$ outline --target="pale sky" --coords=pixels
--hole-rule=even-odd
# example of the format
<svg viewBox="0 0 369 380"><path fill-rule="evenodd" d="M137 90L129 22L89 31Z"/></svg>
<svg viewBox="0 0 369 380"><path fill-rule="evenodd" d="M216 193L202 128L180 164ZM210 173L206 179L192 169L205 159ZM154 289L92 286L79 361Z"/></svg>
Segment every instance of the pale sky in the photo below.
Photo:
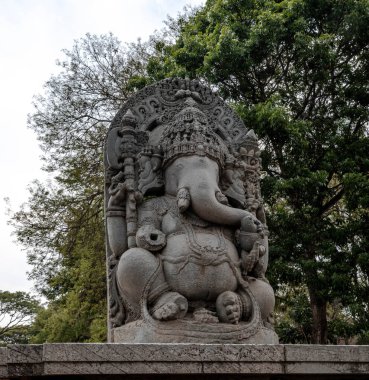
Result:
<svg viewBox="0 0 369 380"><path fill-rule="evenodd" d="M123 42L134 42L140 37L144 40L157 29L161 28L167 15L175 16L186 4L197 5L203 4L205 0L0 0L0 129L1 133L0 150L1 183L0 188L0 290L17 290L30 291L33 285L27 278L27 269L26 256L21 247L14 242L15 238L11 236L12 229L7 225L6 205L3 198L9 198L12 209L17 210L20 204L26 201L28 196L27 187L34 179L45 180L46 176L41 170L42 163L39 158L41 154L35 135L26 125L27 114L32 111L32 96L41 92L43 84L53 73L57 73L56 59L63 58L62 49L70 49L73 45L73 40L83 37L86 33L103 34L111 32Z"/></svg>

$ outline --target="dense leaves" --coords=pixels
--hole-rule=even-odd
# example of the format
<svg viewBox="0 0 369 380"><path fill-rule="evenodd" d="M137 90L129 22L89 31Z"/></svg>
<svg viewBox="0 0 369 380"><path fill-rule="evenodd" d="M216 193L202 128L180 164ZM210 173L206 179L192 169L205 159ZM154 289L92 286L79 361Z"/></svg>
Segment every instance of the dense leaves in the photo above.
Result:
<svg viewBox="0 0 369 380"><path fill-rule="evenodd" d="M0 345L19 343L28 343L32 335L32 331L31 324L35 315L42 309L39 303L35 298L24 292L18 292L0 291Z"/></svg>
<svg viewBox="0 0 369 380"><path fill-rule="evenodd" d="M365 230L368 218L369 156L368 123L369 115L368 79L369 59L369 1L300 0L268 1L234 0L210 0L183 28L166 61L170 72L175 64L179 74L184 71L194 76L201 76L214 85L226 99L233 102L248 126L254 128L263 142L265 177L263 183L264 196L268 206L272 248L271 277L275 288L305 284L309 295L313 342L326 342L328 337L327 307L338 300L347 308L357 327L361 329L368 310L364 302L359 307L359 299L369 291L369 278L367 254L369 248Z"/></svg>

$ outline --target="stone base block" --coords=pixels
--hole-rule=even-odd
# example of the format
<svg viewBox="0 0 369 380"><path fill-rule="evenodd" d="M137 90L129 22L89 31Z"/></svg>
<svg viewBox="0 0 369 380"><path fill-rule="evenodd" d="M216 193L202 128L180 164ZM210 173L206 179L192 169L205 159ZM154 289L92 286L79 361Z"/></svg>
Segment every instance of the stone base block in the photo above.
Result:
<svg viewBox="0 0 369 380"><path fill-rule="evenodd" d="M271 329L266 328L262 326L257 326L250 332L247 323L240 323L236 325L228 324L206 324L202 325L198 323L193 324L189 323L186 324L181 321L171 321L161 322L155 321L156 325L151 325L140 320L132 322L117 328L113 329L113 341L119 343L153 343L157 342L164 343L172 343L173 341L183 343L229 344L269 344L277 345L279 341L277 334Z"/></svg>
<svg viewBox="0 0 369 380"><path fill-rule="evenodd" d="M88 379L92 380L103 379L189 379L259 379L315 379L369 379L369 346L330 346L308 345L257 345L235 344L170 344L55 344L33 345L11 345L6 348L0 348L0 379Z"/></svg>

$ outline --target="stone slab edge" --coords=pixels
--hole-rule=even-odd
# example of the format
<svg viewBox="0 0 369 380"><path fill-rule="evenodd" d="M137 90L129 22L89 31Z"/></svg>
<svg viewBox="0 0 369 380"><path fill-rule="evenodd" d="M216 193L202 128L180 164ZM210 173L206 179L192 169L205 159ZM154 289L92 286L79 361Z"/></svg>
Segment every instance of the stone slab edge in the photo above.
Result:
<svg viewBox="0 0 369 380"><path fill-rule="evenodd" d="M15 378L25 376L41 376L43 373L43 345L7 345L7 374L9 378Z"/></svg>
<svg viewBox="0 0 369 380"><path fill-rule="evenodd" d="M7 348L5 347L0 347L0 379L6 377L8 372L7 369Z"/></svg>
<svg viewBox="0 0 369 380"><path fill-rule="evenodd" d="M10 345L6 348L0 348L0 379L53 375L127 374L260 374L268 375L331 374L341 375L364 374L369 374L369 346L330 346L308 345L254 345L232 344L81 344L70 343L70 344L16 345Z"/></svg>
<svg viewBox="0 0 369 380"><path fill-rule="evenodd" d="M342 374L356 374L365 375L369 374L369 346L342 345L344 346L332 345L285 345L285 374L333 374L337 375Z"/></svg>

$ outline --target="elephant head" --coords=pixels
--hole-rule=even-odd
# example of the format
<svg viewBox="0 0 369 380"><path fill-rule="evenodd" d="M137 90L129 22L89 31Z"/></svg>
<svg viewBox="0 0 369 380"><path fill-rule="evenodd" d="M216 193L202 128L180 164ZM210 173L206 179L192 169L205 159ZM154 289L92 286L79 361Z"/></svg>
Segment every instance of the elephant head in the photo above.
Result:
<svg viewBox="0 0 369 380"><path fill-rule="evenodd" d="M229 205L227 198L220 190L220 178L224 171L225 165L231 156L225 143L212 129L205 114L196 107L196 102L191 98L186 101L187 105L175 118L173 122L164 130L162 139L164 180L166 193L177 197L179 210L183 212L190 207L199 217L212 223L228 225L238 227L245 224L242 219L250 220L254 223L249 223L248 232L256 232L261 229L261 224L252 213L240 208L234 208Z"/></svg>

